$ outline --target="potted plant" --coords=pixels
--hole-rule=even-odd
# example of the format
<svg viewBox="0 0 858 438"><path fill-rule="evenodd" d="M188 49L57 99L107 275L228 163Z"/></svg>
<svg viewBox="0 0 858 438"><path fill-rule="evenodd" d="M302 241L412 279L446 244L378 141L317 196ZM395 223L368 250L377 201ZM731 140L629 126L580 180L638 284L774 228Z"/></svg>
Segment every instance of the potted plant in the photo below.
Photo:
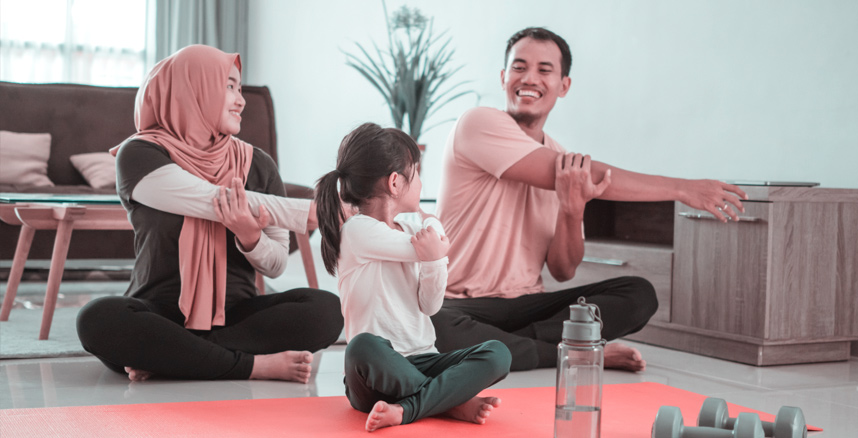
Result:
<svg viewBox="0 0 858 438"><path fill-rule="evenodd" d="M373 42L373 52L356 42L359 54L355 55L346 52L347 64L355 69L373 85L382 95L389 108L395 127L404 130L419 144L419 138L422 133L440 124L455 119L446 119L426 128L424 122L450 101L475 92L471 90L461 90L462 86L471 81L463 81L444 88L448 81L462 66L453 67L452 62L454 51L450 46L451 38L444 32L434 36L432 21L415 8L402 7L389 16L384 1L382 3L386 19L388 46L384 51Z"/></svg>

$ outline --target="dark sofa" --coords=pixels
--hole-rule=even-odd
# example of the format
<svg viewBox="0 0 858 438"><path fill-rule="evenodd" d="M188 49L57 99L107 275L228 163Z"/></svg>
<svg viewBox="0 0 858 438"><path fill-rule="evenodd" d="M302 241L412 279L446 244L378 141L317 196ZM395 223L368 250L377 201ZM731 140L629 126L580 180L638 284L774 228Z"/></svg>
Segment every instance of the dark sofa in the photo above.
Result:
<svg viewBox="0 0 858 438"><path fill-rule="evenodd" d="M121 142L135 132L133 120L134 104L137 88L129 87L101 87L72 84L24 84L0 82L0 130L24 133L51 133L51 152L48 164L48 176L57 186L51 187L0 185L0 192L59 193L115 193L115 189L95 189L89 186L68 159L72 155L90 152L104 152ZM243 86L243 95L247 102L243 113L240 138L264 150L277 161L277 145L273 103L268 88L263 86ZM68 255L68 259L134 259L133 231L77 231L73 233ZM35 236L28 260L51 259L55 232L39 231ZM9 260L13 258L20 227L0 223L0 260ZM312 198L312 189L297 185L285 184L288 196ZM297 248L293 234L291 242L293 252Z"/></svg>

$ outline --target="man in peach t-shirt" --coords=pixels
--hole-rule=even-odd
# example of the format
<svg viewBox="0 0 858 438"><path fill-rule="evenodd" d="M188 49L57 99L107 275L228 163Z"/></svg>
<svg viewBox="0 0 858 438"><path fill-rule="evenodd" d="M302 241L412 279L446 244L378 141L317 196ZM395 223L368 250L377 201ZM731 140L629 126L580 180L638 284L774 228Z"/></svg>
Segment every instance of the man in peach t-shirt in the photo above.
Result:
<svg viewBox="0 0 858 438"><path fill-rule="evenodd" d="M588 155L568 153L542 129L557 99L566 95L570 86L571 53L564 39L543 28L527 28L515 34L508 42L501 82L507 98L506 111L482 107L468 110L458 121L449 138L443 160L443 173L437 213L451 240L449 272L446 298L441 311L432 317L437 336L436 345L442 353L492 339L503 341L513 354L512 371L556 366L556 346L561 341L562 321L568 318L568 308L580 295L600 307L603 323L602 336L609 341L642 329L659 306L653 288L647 280L636 277L624 277L546 294L540 277L544 265L558 282L572 279L584 255L583 216L586 203L593 198L627 201L653 201L678 200L695 208L708 211L723 221L738 220L737 211L744 211L740 199L747 197L738 187L713 180L687 180L635 173L592 160ZM605 367L643 371L645 363L638 350L620 343L609 343L605 350Z"/></svg>

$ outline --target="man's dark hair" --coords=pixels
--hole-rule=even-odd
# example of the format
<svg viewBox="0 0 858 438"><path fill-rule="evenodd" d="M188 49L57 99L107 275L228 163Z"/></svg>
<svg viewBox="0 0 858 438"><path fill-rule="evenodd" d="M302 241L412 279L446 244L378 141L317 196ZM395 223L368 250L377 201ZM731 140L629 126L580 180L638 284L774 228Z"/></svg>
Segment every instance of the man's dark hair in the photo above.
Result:
<svg viewBox="0 0 858 438"><path fill-rule="evenodd" d="M558 35L544 28L538 27L529 27L514 34L508 41L505 54L504 65L506 69L509 54L513 46L520 40L527 37L544 41L552 41L559 47L561 54L561 71L562 77L568 76L570 72L572 61L572 56L568 45L564 39Z"/></svg>

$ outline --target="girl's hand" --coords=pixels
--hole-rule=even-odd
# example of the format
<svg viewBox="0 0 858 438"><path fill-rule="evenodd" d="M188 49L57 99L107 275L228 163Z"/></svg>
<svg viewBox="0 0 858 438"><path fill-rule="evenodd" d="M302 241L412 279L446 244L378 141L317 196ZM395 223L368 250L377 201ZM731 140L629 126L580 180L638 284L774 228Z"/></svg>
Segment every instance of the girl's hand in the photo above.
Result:
<svg viewBox="0 0 858 438"><path fill-rule="evenodd" d="M246 193L240 179L234 178L229 187L220 187L218 197L213 199L215 213L219 221L234 233L244 251L250 251L254 249L259 240L262 230L270 223L270 214L264 206L260 206L258 217L251 210L246 197Z"/></svg>
<svg viewBox="0 0 858 438"><path fill-rule="evenodd" d="M420 214L421 220L421 221L425 221L428 218L432 218L437 219L437 217L422 210L422 208L419 208L418 213Z"/></svg>
<svg viewBox="0 0 858 438"><path fill-rule="evenodd" d="M411 239L411 240L420 261L433 261L438 260L446 256L451 244L446 236L439 236L437 232L430 226L417 232Z"/></svg>

